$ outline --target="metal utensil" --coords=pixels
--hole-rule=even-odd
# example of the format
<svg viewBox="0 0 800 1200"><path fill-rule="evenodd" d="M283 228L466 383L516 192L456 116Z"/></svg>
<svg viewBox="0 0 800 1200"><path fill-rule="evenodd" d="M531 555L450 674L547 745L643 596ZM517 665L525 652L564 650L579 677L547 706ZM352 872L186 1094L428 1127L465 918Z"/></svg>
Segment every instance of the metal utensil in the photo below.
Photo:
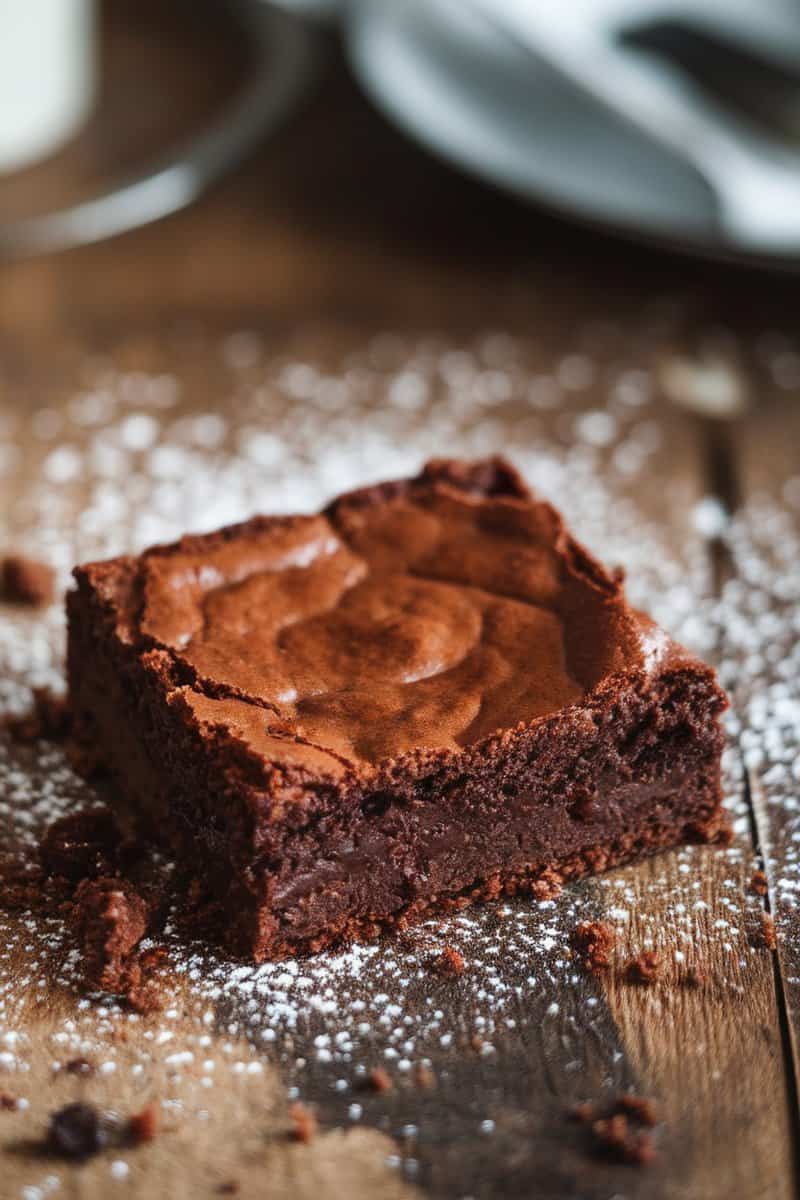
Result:
<svg viewBox="0 0 800 1200"><path fill-rule="evenodd" d="M629 47L616 38L603 17L617 17L629 6L617 0L587 3L575 0L559 5L532 3L528 0L469 0L471 10L526 51L544 60L601 106L667 149L690 166L712 191L716 203L719 241L735 243L757 253L797 253L800 248L800 155L770 137L762 136L703 95L679 71L653 55Z"/></svg>

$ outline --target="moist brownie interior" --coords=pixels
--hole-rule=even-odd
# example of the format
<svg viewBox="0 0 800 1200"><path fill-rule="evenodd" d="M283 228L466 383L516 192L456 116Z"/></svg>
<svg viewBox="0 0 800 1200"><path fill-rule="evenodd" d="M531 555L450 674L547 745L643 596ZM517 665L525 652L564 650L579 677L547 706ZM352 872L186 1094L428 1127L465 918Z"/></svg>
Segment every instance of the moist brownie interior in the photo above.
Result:
<svg viewBox="0 0 800 1200"><path fill-rule="evenodd" d="M511 465L493 458L475 463L433 461L417 479L378 485L341 497L319 516L254 519L242 525L76 570L78 589L69 596L69 674L73 706L82 728L123 787L122 805L196 871L201 890L216 904L221 937L232 949L255 959L312 949L417 918L429 909L526 889L542 896L565 880L694 837L712 837L720 827L719 714L725 702L711 671L628 606L619 577L608 573L569 534L555 508L531 494Z"/></svg>

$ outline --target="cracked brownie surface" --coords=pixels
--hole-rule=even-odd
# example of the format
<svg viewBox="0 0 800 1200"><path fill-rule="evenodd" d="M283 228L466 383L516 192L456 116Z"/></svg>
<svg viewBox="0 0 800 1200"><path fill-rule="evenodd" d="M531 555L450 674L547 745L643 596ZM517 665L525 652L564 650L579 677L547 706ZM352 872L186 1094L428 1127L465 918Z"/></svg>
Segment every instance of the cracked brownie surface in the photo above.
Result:
<svg viewBox="0 0 800 1200"><path fill-rule="evenodd" d="M494 458L474 463L432 461L417 479L373 486L341 497L317 516L264 518L129 557L77 568L78 590L70 596L70 680L74 706L106 764L122 779L129 806L184 854L200 854L202 882L219 904L225 940L257 958L373 933L382 925L421 914L430 904L453 904L537 884L548 871L566 879L695 835L712 837L719 822L719 713L725 702L710 671L627 605L622 584L573 540L553 506L533 496L509 463Z"/></svg>

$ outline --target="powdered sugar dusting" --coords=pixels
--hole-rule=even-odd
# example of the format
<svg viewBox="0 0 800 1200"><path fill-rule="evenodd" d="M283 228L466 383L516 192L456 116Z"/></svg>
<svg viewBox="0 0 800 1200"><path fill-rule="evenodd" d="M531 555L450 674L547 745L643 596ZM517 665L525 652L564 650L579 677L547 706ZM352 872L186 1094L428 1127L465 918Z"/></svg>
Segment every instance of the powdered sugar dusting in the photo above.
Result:
<svg viewBox="0 0 800 1200"><path fill-rule="evenodd" d="M664 473L664 428L648 372L576 354L548 363L523 342L494 334L465 345L387 336L327 364L269 354L257 334L227 336L218 353L224 411L196 412L183 380L161 371L131 373L99 359L61 406L8 414L28 452L0 458L7 505L0 512L0 544L17 542L54 564L65 587L74 561L130 550L246 517L254 511L312 511L343 488L415 471L429 455L507 453L541 492L552 498L599 558L625 566L632 598L692 649L719 658L723 681L736 695L725 778L737 836L729 850L687 847L643 870L616 871L545 902L509 901L423 924L409 934L304 960L258 966L234 963L168 932L172 964L165 981L171 1003L123 1054L116 1033L142 1021L108 998L70 999L46 1049L55 1071L76 1054L91 1056L110 1088L118 1072L163 1079L163 1109L202 1121L214 1119L214 1095L234 1077L255 1088L265 1067L279 1066L289 1097L312 1095L342 1125L384 1119L383 1101L358 1087L368 1068L381 1064L400 1080L431 1064L463 1131L496 1137L498 1064L527 1050L530 1063L553 1062L559 1098L580 1097L595 1044L604 1047L604 1086L625 1087L636 1082L620 1033L610 1020L602 982L581 975L568 953L569 933L578 920L602 913L624 944L667 953L673 983L689 965L721 961L715 985L734 995L761 969L750 934L762 902L741 887L755 867L739 752L761 781L764 806L780 810L778 845L764 847L781 872L774 880L779 928L788 940L799 892L797 792L800 771L799 524L766 497L730 521L712 497L699 502L684 478ZM0 917L0 1065L24 1097L24 1079L41 1048L27 1029L54 982L71 994L80 964L58 920L28 915ZM38 830L91 796L55 746L15 747L0 745L0 818L32 852ZM25 708L31 686L62 687L63 615L56 605L40 615L5 609L0 620L0 703L6 711ZM397 1162L415 1178L434 1118L425 1103L400 1093L389 1127L404 1148ZM715 601L704 536L727 538L738 575ZM658 505L638 499L655 476L662 504L685 516L686 536L676 543L660 522ZM481 1061L486 1087L482 1102L459 1096L463 1056ZM448 945L462 954L467 967L455 982L437 975L430 962ZM116 1182L127 1176L127 1163L116 1159L108 1168Z"/></svg>

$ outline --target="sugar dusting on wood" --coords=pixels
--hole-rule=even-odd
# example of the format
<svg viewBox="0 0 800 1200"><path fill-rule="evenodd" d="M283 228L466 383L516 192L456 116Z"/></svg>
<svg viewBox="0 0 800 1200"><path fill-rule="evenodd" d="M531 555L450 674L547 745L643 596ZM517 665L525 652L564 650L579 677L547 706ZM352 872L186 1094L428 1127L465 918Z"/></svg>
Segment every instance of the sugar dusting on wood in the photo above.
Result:
<svg viewBox="0 0 800 1200"><path fill-rule="evenodd" d="M110 1084L121 1071L144 1083L157 1071L166 1084L157 1101L165 1137L171 1120L213 1121L215 1093L234 1078L256 1087L265 1068L279 1067L289 1103L325 1095L326 1125L376 1121L384 1090L364 1088L371 1071L389 1072L393 1081L436 1077L435 1099L465 1053L490 1061L530 1030L561 1045L561 1058L578 1085L593 1036L599 1040L604 981L580 971L569 950L578 923L602 917L619 944L660 963L652 993L705 970L712 943L728 966L710 982L733 997L742 991L760 952L749 937L763 910L760 892L740 885L764 866L774 894L778 939L793 937L792 919L800 893L798 791L800 784L800 525L768 498L757 498L731 520L707 497L680 552L634 499L665 436L646 369L620 371L583 355L545 364L521 342L492 335L466 347L386 336L324 370L316 362L270 359L255 334L228 337L219 353L230 393L223 414L194 412L179 379L167 374L126 373L100 361L65 405L16 415L38 448L24 484L12 455L4 467L18 501L0 516L0 546L26 534L25 550L55 564L63 588L74 561L125 551L263 511L311 511L345 487L413 471L436 450L468 456L503 450L538 489L555 500L579 535L606 562L625 566L631 597L691 648L718 661L723 683L735 697L725 769L736 840L724 851L689 846L673 854L674 874L656 862L649 877L654 911L641 910L630 871L617 871L545 901L510 901L425 923L402 937L290 962L254 966L231 962L167 929L170 966L164 973L166 1010L146 1021L108 996L78 997L82 963L59 918L0 914L0 1068L24 1111L26 1077L43 1048L32 1045L25 1020L55 985L66 990L65 1015L44 1048L57 1074L81 1059ZM56 744L15 745L0 743L0 817L16 844L31 856L43 827L92 798ZM5 610L0 619L0 704L4 712L23 712L34 686L62 689L63 615L57 603L39 614ZM788 813L780 873L754 859L742 769L759 770L766 801ZM715 601L702 536L724 539L737 571ZM397 1164L414 1180L426 1121L389 1129L401 1141ZM728 864L729 880L711 896L704 886L702 865L713 852ZM492 1137L497 1115L490 1091L474 1113L474 1133ZM609 1068L608 1094L628 1089L633 1075L622 1051ZM684 506L680 480L662 479L664 505ZM447 973L429 965L454 954L468 969ZM589 409L580 397L590 384L603 400ZM127 1160L121 1155L110 1165L113 1179L125 1177ZM30 1200L48 1191L32 1171ZM125 1032L145 1028L131 1049Z"/></svg>

